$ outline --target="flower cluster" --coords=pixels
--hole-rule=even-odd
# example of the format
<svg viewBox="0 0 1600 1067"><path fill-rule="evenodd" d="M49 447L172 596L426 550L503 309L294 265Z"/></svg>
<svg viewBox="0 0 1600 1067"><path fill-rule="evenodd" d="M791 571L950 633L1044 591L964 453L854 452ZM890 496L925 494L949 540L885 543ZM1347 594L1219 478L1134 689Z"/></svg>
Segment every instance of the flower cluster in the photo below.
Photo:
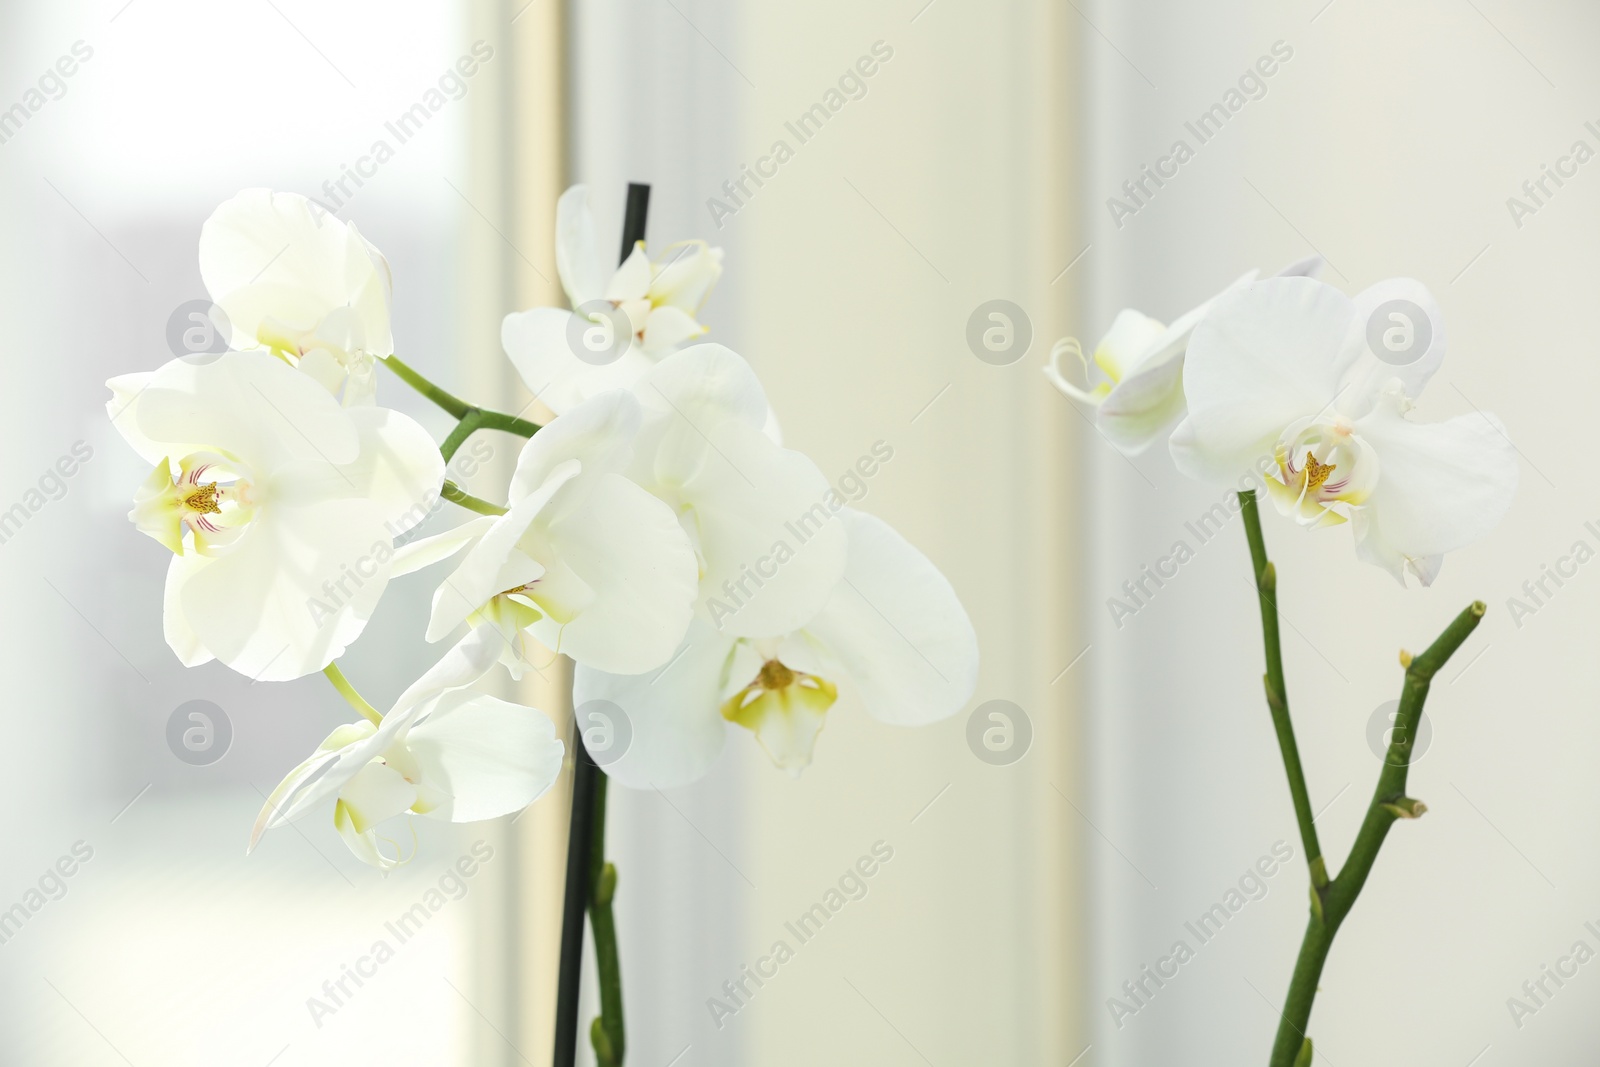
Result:
<svg viewBox="0 0 1600 1067"><path fill-rule="evenodd" d="M725 346L701 342L700 308L722 273L722 251L691 241L652 261L642 241L607 278L583 187L574 187L558 203L557 264L574 312L540 307L506 316L503 347L528 387L557 416L543 426L473 407L443 447L409 417L377 403L378 362L437 401L443 393L394 356L390 269L357 230L298 195L250 189L219 207L201 230L200 270L231 347L110 381L113 425L152 468L134 496L133 523L170 551L163 611L165 639L186 666L216 660L257 680L284 681L322 670L362 717L338 728L272 792L251 838L333 800L335 828L358 857L381 868L400 862L401 848L379 826L405 813L469 822L516 812L549 789L561 769L565 749L543 712L492 697L481 688L498 663L514 678L559 652L576 662L574 702L606 699L630 719L632 742L608 773L636 787L680 785L706 773L732 724L749 730L777 765L795 773L807 765L840 688L853 691L871 716L896 725L931 723L958 712L976 686L977 638L954 590L930 561L882 521L848 508L810 458L782 445L768 398L749 364ZM389 580L449 560L453 566L435 590L425 636L449 649L383 714L358 695L335 663L366 627ZM527 437L500 505L468 496L445 481L445 451L482 424ZM473 517L449 530L396 545L440 495L472 507ZM570 339L622 319L630 331L614 359L594 360Z"/></svg>
<svg viewBox="0 0 1600 1067"><path fill-rule="evenodd" d="M1444 555L1485 536L1508 510L1519 478L1515 450L1498 419L1480 411L1438 423L1417 423L1408 414L1445 354L1445 330L1437 304L1423 284L1410 279L1387 279L1352 298L1314 278L1321 260L1297 262L1276 277L1257 280L1254 271L1168 327L1131 309L1122 311L1091 357L1106 379L1089 385L1090 361L1071 337L1055 345L1045 374L1063 394L1094 407L1097 428L1123 452L1137 455L1172 430L1168 444L1178 470L1196 479L1265 490L1281 513L1310 529L1350 523L1359 559L1385 569L1404 585L1408 571L1427 586L1437 577ZM1086 384L1076 386L1061 370L1062 357L1071 353L1082 361Z"/></svg>

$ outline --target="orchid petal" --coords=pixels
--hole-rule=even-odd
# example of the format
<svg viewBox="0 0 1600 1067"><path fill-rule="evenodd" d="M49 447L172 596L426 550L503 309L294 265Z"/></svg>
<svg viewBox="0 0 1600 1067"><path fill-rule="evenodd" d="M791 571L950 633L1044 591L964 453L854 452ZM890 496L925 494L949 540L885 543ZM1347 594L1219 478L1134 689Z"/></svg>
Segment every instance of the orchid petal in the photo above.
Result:
<svg viewBox="0 0 1600 1067"><path fill-rule="evenodd" d="M652 267L643 242L639 240L612 276L603 294L604 298L620 305L632 302L648 302L646 298L650 287Z"/></svg>
<svg viewBox="0 0 1600 1067"><path fill-rule="evenodd" d="M249 188L218 207L202 227L199 247L200 273L210 295L226 314L233 329L232 348L248 348L262 342L273 320L295 331L313 332L325 316L339 308L348 308L359 322L364 349L379 356L392 353L388 265L355 228L296 194Z"/></svg>
<svg viewBox="0 0 1600 1067"><path fill-rule="evenodd" d="M171 361L156 370L132 406L139 432L150 441L166 444L201 441L209 448L234 456L261 473L287 462L317 462L335 465L353 462L359 454L360 437L349 413L313 379L297 372L276 358L261 352L237 352L200 365L180 359Z"/></svg>
<svg viewBox="0 0 1600 1067"><path fill-rule="evenodd" d="M259 681L285 681L318 671L338 657L363 629L388 581L388 565L377 558L391 542L374 507L362 500L335 500L301 506L284 503L253 521L233 548L206 567L184 573L177 599L188 625L203 646L229 667Z"/></svg>
<svg viewBox="0 0 1600 1067"><path fill-rule="evenodd" d="M418 538L396 548L391 563L391 577L397 577L415 572L451 557L483 535L495 523L495 516L479 516L440 534Z"/></svg>
<svg viewBox="0 0 1600 1067"><path fill-rule="evenodd" d="M1340 408L1353 416L1365 413L1377 402L1379 394L1392 382L1399 381L1406 396L1415 399L1440 366L1446 354L1447 338L1442 314L1431 292L1420 282L1407 278L1394 278L1377 283L1355 297L1348 344L1361 353L1358 363L1350 370L1350 383L1340 401ZM1387 340L1406 346L1403 351L1395 351Z"/></svg>
<svg viewBox="0 0 1600 1067"><path fill-rule="evenodd" d="M668 249L669 257L656 267L648 294L658 306L666 305L687 313L691 319L696 315L722 273L723 249L708 247L704 242L694 240ZM693 251L680 251L688 247Z"/></svg>
<svg viewBox="0 0 1600 1067"><path fill-rule="evenodd" d="M403 693L379 725L363 721L342 726L333 731L313 755L289 773L269 797L256 822L251 842L252 849L265 830L293 820L341 790L362 768L394 746L443 693L470 685L490 670L496 661L498 638L475 630L453 647Z"/></svg>
<svg viewBox="0 0 1600 1067"><path fill-rule="evenodd" d="M579 475L581 466L578 460L567 460L556 468L538 490L514 503L510 511L497 519L471 548L453 573L437 590L426 636L429 641L438 641L497 595L535 580L543 574L543 566L519 550L517 546L536 519L564 486Z"/></svg>
<svg viewBox="0 0 1600 1067"><path fill-rule="evenodd" d="M721 417L737 418L759 429L766 424L769 410L766 396L760 381L748 363L730 349L716 343L702 343L677 351L653 366L647 379L634 389L646 411L666 415L691 407Z"/></svg>
<svg viewBox="0 0 1600 1067"><path fill-rule="evenodd" d="M1092 354L1093 361L1112 381L1119 381L1127 374L1135 370L1147 351L1160 341L1166 333L1166 327L1160 322L1129 307L1119 312L1105 335L1096 346Z"/></svg>
<svg viewBox="0 0 1600 1067"><path fill-rule="evenodd" d="M701 620L693 621L678 653L662 667L648 674L616 675L579 665L574 674L573 704L581 714L586 705L598 700L612 703L627 716L632 738L626 750L605 768L608 776L630 788L668 788L684 785L704 775L722 751L728 727L718 710L736 658L735 643ZM748 652L740 685L759 665Z"/></svg>
<svg viewBox="0 0 1600 1067"><path fill-rule="evenodd" d="M724 703L721 710L724 718L751 731L758 743L777 767L797 775L811 763L817 739L826 723L826 715L837 699L837 686L827 679L808 674L795 676L793 681L779 688L749 687Z"/></svg>
<svg viewBox="0 0 1600 1067"><path fill-rule="evenodd" d="M106 404L106 410L111 423L124 439L145 462L153 464L159 461L203 450L210 446L197 441L156 441L147 436L139 427L138 402L155 377L155 372L138 372L111 378L106 383L113 396Z"/></svg>
<svg viewBox="0 0 1600 1067"><path fill-rule="evenodd" d="M844 569L847 546L842 525L831 521L844 503L809 457L774 445L761 431L767 412L765 397L747 364L732 352L718 345L696 345L667 357L635 390L650 414L640 435L640 458L633 471L634 479L672 507L690 534L701 562L701 614L731 636L766 636L795 630L819 610Z"/></svg>
<svg viewBox="0 0 1600 1067"><path fill-rule="evenodd" d="M565 750L549 718L539 711L468 690L460 690L441 697L427 717L410 730L406 743L424 782L417 812L454 822L477 822L520 810L544 794L560 774Z"/></svg>
<svg viewBox="0 0 1600 1067"><path fill-rule="evenodd" d="M549 557L542 560L546 570L527 592L544 613L529 629L535 638L581 663L620 674L634 674L660 666L676 651L692 616L699 576L691 541L668 506L620 475L606 473L584 488L582 502L548 526Z"/></svg>
<svg viewBox="0 0 1600 1067"><path fill-rule="evenodd" d="M647 317L641 341L643 350L647 353L660 353L703 335L709 331L689 313L676 307L663 305L655 307Z"/></svg>
<svg viewBox="0 0 1600 1067"><path fill-rule="evenodd" d="M375 826L403 813L412 806L417 796L417 788L396 770L376 761L364 764L339 791L339 803L349 818L356 833L364 835Z"/></svg>
<svg viewBox="0 0 1600 1067"><path fill-rule="evenodd" d="M379 739L377 727L364 720L359 722L341 725L329 734L313 754L290 771L267 798L255 821L247 851L254 850L265 831L298 818L321 800L336 793L368 762L380 753L383 745L401 725L398 721L387 735Z"/></svg>
<svg viewBox="0 0 1600 1067"><path fill-rule="evenodd" d="M1404 416L1402 399L1393 391L1382 397L1373 412L1356 424L1356 430L1381 458L1381 476L1365 504L1363 521L1357 528L1358 553L1394 572L1394 555L1408 561L1421 561L1465 546L1487 535L1509 509L1517 487L1519 472L1516 453L1497 418L1479 412L1432 424L1414 422Z"/></svg>
<svg viewBox="0 0 1600 1067"><path fill-rule="evenodd" d="M361 451L354 462L343 467L341 476L352 479L361 495L378 507L391 538L411 529L429 515L431 507L437 503L445 472L444 461L432 436L411 418L386 408L364 407L348 411L361 439Z"/></svg>
<svg viewBox="0 0 1600 1067"><path fill-rule="evenodd" d="M207 650L194 630L189 624L181 605L181 590L194 573L210 565L213 558L194 553L175 556L170 560L164 586L163 605L163 622L164 638L183 666L192 667L214 660L214 655Z"/></svg>
<svg viewBox="0 0 1600 1067"><path fill-rule="evenodd" d="M897 725L920 725L939 721L960 711L975 690L979 657L975 631L953 587L933 563L884 521L849 508L841 514L850 540L850 557L845 576L820 614L779 648L779 658L788 666L849 684L875 719Z"/></svg>
<svg viewBox="0 0 1600 1067"><path fill-rule="evenodd" d="M1271 458L1278 433L1298 417L1325 409L1338 397L1343 376L1357 354L1345 344L1353 303L1339 291L1309 278L1268 278L1220 296L1196 328L1188 346L1183 376L1189 412L1172 437L1171 450L1180 472L1204 480L1230 482L1264 456Z"/></svg>
<svg viewBox="0 0 1600 1067"><path fill-rule="evenodd" d="M502 347L525 384L538 399L557 414L568 412L586 400L609 390L630 387L655 364L648 355L631 343L616 360L599 366L577 358L568 339L574 318L573 313L555 308L534 308L505 316L501 333Z"/></svg>
<svg viewBox="0 0 1600 1067"><path fill-rule="evenodd" d="M1103 380L1092 388L1087 388L1089 373L1087 361L1082 351L1080 342L1074 336L1058 340L1052 347L1044 371L1045 376L1058 391L1069 398L1097 407L1111 391L1112 383ZM1062 356L1071 355L1078 360L1085 382L1085 387L1079 387L1070 380L1060 367Z"/></svg>
<svg viewBox="0 0 1600 1067"><path fill-rule="evenodd" d="M596 475L624 470L632 456L633 440L642 418L639 401L628 391L614 390L586 401L554 420L527 441L522 448L507 491L508 500L517 501L533 493L548 480L557 467L572 460L579 460L585 474Z"/></svg>
<svg viewBox="0 0 1600 1067"><path fill-rule="evenodd" d="M1184 413L1183 359L1175 358L1141 368L1112 387L1095 413L1097 424L1103 433L1115 446L1128 455L1140 454L1156 441L1166 429Z"/></svg>
<svg viewBox="0 0 1600 1067"><path fill-rule="evenodd" d="M587 186L574 184L558 199L556 215L556 264L559 277L570 302L575 307L601 297L604 283L604 273L599 257L599 245L594 218L589 206Z"/></svg>

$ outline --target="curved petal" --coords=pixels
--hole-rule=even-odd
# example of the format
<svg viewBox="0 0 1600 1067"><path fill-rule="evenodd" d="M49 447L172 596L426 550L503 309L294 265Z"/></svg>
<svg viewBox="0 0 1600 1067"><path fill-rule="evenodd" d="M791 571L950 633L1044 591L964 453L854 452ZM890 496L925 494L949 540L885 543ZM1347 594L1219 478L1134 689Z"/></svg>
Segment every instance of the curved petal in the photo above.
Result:
<svg viewBox="0 0 1600 1067"><path fill-rule="evenodd" d="M869 713L881 721L898 725L919 725L938 721L960 712L975 690L979 660L976 633L952 585L931 562L884 521L863 513L847 509L842 516L850 539L850 559L846 575L821 613L779 649L779 658L788 665L831 679L847 678L859 692Z"/></svg>
<svg viewBox="0 0 1600 1067"><path fill-rule="evenodd" d="M1305 277L1318 278L1326 261L1319 255L1314 255L1292 262L1277 273L1276 277Z"/></svg>
<svg viewBox="0 0 1600 1067"><path fill-rule="evenodd" d="M396 547L391 564L391 577L398 577L416 572L452 556L486 533L494 524L496 516L479 516L440 534L419 538Z"/></svg>
<svg viewBox="0 0 1600 1067"><path fill-rule="evenodd" d="M1407 561L1419 561L1464 547L1488 534L1506 513L1515 494L1519 473L1516 454L1500 422L1489 414L1475 413L1434 424L1415 423L1404 417L1404 401L1395 391L1383 395L1373 413L1356 423L1356 431L1377 453L1380 463L1379 481L1366 502L1363 521L1357 528L1358 550L1367 558L1394 572L1394 553Z"/></svg>
<svg viewBox="0 0 1600 1067"><path fill-rule="evenodd" d="M442 456L431 435L410 417L386 408L369 406L349 409L348 413L360 436L361 450L355 461L342 467L342 474L354 482L354 490L377 506L392 537L400 535L426 518L437 503L446 471Z"/></svg>
<svg viewBox="0 0 1600 1067"><path fill-rule="evenodd" d="M678 244L669 249L667 258L655 268L648 295L659 305L667 305L687 313L691 319L696 315L722 274L723 249L710 247L700 240Z"/></svg>
<svg viewBox="0 0 1600 1067"><path fill-rule="evenodd" d="M231 668L260 681L285 681L322 669L360 635L387 582L390 539L374 506L363 500L335 500L299 506L280 500L256 519L230 551L215 558L211 565L186 574L176 595L184 617L199 643Z"/></svg>
<svg viewBox="0 0 1600 1067"><path fill-rule="evenodd" d="M587 399L609 390L630 387L654 366L654 360L632 344L615 361L596 366L578 358L569 343L568 330L575 316L570 312L555 308L535 308L505 316L502 325L502 346L524 383L539 400L558 414L569 411Z"/></svg>
<svg viewBox="0 0 1600 1067"><path fill-rule="evenodd" d="M745 360L723 344L703 343L682 349L662 359L634 389L646 411L661 414L676 413L691 408L738 418L760 429L767 423L769 407L760 380Z"/></svg>
<svg viewBox="0 0 1600 1067"><path fill-rule="evenodd" d="M1408 278L1394 278L1377 283L1354 297L1354 314L1347 343L1362 354L1349 373L1349 385L1340 403L1341 409L1352 415L1364 414L1376 404L1382 391L1392 382L1399 381L1406 396L1415 400L1442 362L1448 343L1442 313L1432 294L1421 282Z"/></svg>
<svg viewBox="0 0 1600 1067"><path fill-rule="evenodd" d="M651 263L645 250L643 241L639 241L609 280L603 295L605 299L621 304L633 301L644 301L649 289L652 272Z"/></svg>
<svg viewBox="0 0 1600 1067"><path fill-rule="evenodd" d="M1183 371L1184 361L1181 355L1140 369L1114 386L1096 410L1096 420L1104 435L1125 454L1134 455L1142 453L1184 412Z"/></svg>
<svg viewBox="0 0 1600 1067"><path fill-rule="evenodd" d="M497 518L477 543L473 545L457 568L436 591L426 636L429 641L438 641L497 595L541 577L543 566L521 551L517 546L531 526L564 486L580 475L580 463L570 459L556 469L538 490L515 502L509 512Z"/></svg>
<svg viewBox="0 0 1600 1067"><path fill-rule="evenodd" d="M1059 339L1052 347L1044 371L1045 376L1058 391L1068 398L1097 407L1110 392L1113 384L1109 381L1100 381L1092 387L1088 387L1090 372L1079 342L1074 336ZM1086 385L1080 388L1069 379L1060 367L1062 356L1073 356L1079 362Z"/></svg>
<svg viewBox="0 0 1600 1067"><path fill-rule="evenodd" d="M628 788L668 788L687 784L706 774L722 749L728 728L718 709L734 655L734 643L698 619L691 626L678 653L654 673L618 676L580 665L575 669L573 702L580 712L592 701L607 701L626 714L632 736L625 751L605 768L607 775Z"/></svg>
<svg viewBox="0 0 1600 1067"><path fill-rule="evenodd" d="M584 500L550 525L548 532L549 559L538 557L546 569L527 594L545 613L529 630L545 646L566 654L579 663L620 674L636 674L662 665L678 648L693 613L699 574L691 542L669 506L618 474L605 474L577 488Z"/></svg>
<svg viewBox="0 0 1600 1067"><path fill-rule="evenodd" d="M637 399L626 390L613 390L586 401L551 422L527 441L522 448L507 491L508 500L515 502L537 490L560 465L571 460L579 460L586 476L623 470L632 456L633 440L641 421L641 410Z"/></svg>
<svg viewBox="0 0 1600 1067"><path fill-rule="evenodd" d="M1147 370L1151 370L1170 360L1183 356L1186 351L1194 330L1210 311L1219 297L1213 297L1197 307L1185 313L1171 323L1147 350L1130 363L1125 371L1125 377ZM1234 292L1255 282L1259 272L1253 269L1243 274L1228 286L1222 293Z"/></svg>
<svg viewBox="0 0 1600 1067"><path fill-rule="evenodd" d="M766 637L786 633L804 624L821 608L845 567L847 540L842 526L833 520L845 503L809 457L777 446L747 422L684 405L681 411L660 417L657 425L641 434L642 455L634 478L671 506L689 532L701 561L701 601L696 610L729 636Z"/></svg>
<svg viewBox="0 0 1600 1067"><path fill-rule="evenodd" d="M405 812L415 800L419 790L399 772L381 762L369 762L360 768L341 792L334 811L335 828L353 854L367 864L386 871L402 863L397 843L392 856L384 853L376 828L380 824Z"/></svg>
<svg viewBox="0 0 1600 1067"><path fill-rule="evenodd" d="M416 800L419 791L400 772L380 762L368 762L360 767L339 792L339 803L357 834L365 835L375 826L408 810Z"/></svg>
<svg viewBox="0 0 1600 1067"><path fill-rule="evenodd" d="M811 762L817 740L827 721L827 713L837 699L837 687L832 681L815 675L799 674L787 683L769 688L760 684L748 687L724 703L721 710L725 719L749 730L776 766L797 777Z"/></svg>
<svg viewBox="0 0 1600 1067"><path fill-rule="evenodd" d="M586 185L578 184L568 188L558 200L556 214L556 266L563 288L574 307L601 297L606 275L599 259L599 245L594 219L588 203L588 191Z"/></svg>
<svg viewBox="0 0 1600 1067"><path fill-rule="evenodd" d="M180 594L185 583L198 571L210 565L214 558L196 553L174 555L169 564L164 586L163 607L163 630L166 641L181 663L187 667L198 666L215 658L202 644L199 637L189 624L181 605Z"/></svg>
<svg viewBox="0 0 1600 1067"><path fill-rule="evenodd" d="M296 364L296 370L309 375L327 390L330 394L337 395L347 379L347 370L334 353L325 348L315 348L303 354Z"/></svg>
<svg viewBox="0 0 1600 1067"><path fill-rule="evenodd" d="M769 407L767 414L762 426L763 435L777 445L783 445L783 437L782 428L775 411Z"/></svg>
<svg viewBox="0 0 1600 1067"><path fill-rule="evenodd" d="M254 347L269 332L311 333L325 316L339 308L349 308L359 321L363 349L385 356L393 350L389 319L389 274L382 257L353 227L296 194L249 188L218 207L202 226L199 251L201 279L232 325L234 348Z"/></svg>
<svg viewBox="0 0 1600 1067"><path fill-rule="evenodd" d="M267 798L254 823L247 853L255 848L265 831L300 817L319 801L333 795L367 763L382 751L382 747L402 725L399 721L380 739L376 725L364 720L339 726L326 737L313 754L290 771Z"/></svg>
<svg viewBox="0 0 1600 1067"><path fill-rule="evenodd" d="M690 534L701 563L701 614L729 636L769 637L795 630L819 610L844 568L846 541L842 527L831 520L845 503L807 456L775 445L763 432L769 410L758 380L743 359L721 345L707 344L686 348L664 359L635 390L648 413L637 443L632 479L669 504Z"/></svg>
<svg viewBox="0 0 1600 1067"><path fill-rule="evenodd" d="M549 790L561 771L565 749L548 717L536 710L465 689L442 696L426 719L411 729L405 742L421 773L423 785L416 812L455 822L469 822L498 817L524 808Z"/></svg>
<svg viewBox="0 0 1600 1067"><path fill-rule="evenodd" d="M1278 434L1295 419L1323 411L1339 396L1342 379L1358 354L1346 342L1354 304L1338 290L1306 277L1268 278L1220 296L1196 328L1188 346L1183 374L1188 414L1171 439L1171 452L1180 471L1198 479L1230 482L1262 456L1270 457Z"/></svg>
<svg viewBox="0 0 1600 1067"><path fill-rule="evenodd" d="M1096 346L1092 354L1093 361L1115 382L1137 368L1148 350L1152 350L1164 337L1167 329L1162 323L1131 308L1126 308L1119 312L1105 335Z"/></svg>
<svg viewBox="0 0 1600 1067"><path fill-rule="evenodd" d="M318 462L337 465L355 462L360 450L360 437L350 415L320 384L275 357L259 352L225 353L213 362L197 365L178 358L157 369L129 409L144 437L157 444L203 442L209 448L230 454L248 465L256 478L264 478L281 465L294 462Z"/></svg>
<svg viewBox="0 0 1600 1067"><path fill-rule="evenodd" d="M364 863L386 872L406 861L401 855L398 843L389 839L380 839L375 828L369 829L364 833L358 832L351 814L342 801L335 806L334 827L354 855ZM381 846L386 843L394 847L394 855L386 854Z"/></svg>
<svg viewBox="0 0 1600 1067"><path fill-rule="evenodd" d="M156 441L147 436L139 426L138 413L139 400L155 377L155 372L137 372L109 379L106 383L113 395L106 405L107 415L114 427L142 459L151 464L167 459L177 460L188 454L207 450L210 446L201 441Z"/></svg>
<svg viewBox="0 0 1600 1067"><path fill-rule="evenodd" d="M427 713L439 695L474 683L492 668L498 653L498 638L476 631L453 647L404 692L378 726L364 720L342 726L333 731L312 756L291 771L267 799L254 826L250 846L252 850L265 830L293 820L339 791L365 766L391 748L421 716Z"/></svg>
<svg viewBox="0 0 1600 1067"><path fill-rule="evenodd" d="M655 308L648 314L641 341L645 353L661 353L707 333L708 328L700 324L691 314L676 307L664 305Z"/></svg>

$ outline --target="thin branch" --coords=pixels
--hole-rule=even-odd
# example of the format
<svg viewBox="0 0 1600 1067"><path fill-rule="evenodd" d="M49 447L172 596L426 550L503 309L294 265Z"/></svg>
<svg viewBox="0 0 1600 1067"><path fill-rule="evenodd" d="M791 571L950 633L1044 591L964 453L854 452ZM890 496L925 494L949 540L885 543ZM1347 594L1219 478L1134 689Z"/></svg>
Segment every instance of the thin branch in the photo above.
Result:
<svg viewBox="0 0 1600 1067"><path fill-rule="evenodd" d="M1360 895L1389 830L1398 818L1417 818L1427 810L1423 803L1404 795L1412 749L1431 681L1479 624L1486 608L1479 600L1462 611L1426 651L1414 658L1401 654L1406 670L1395 728L1380 776L1362 825L1343 868L1320 895L1313 891L1311 914L1291 980L1270 1060L1271 1067L1296 1067L1309 1044L1306 1032L1320 976L1334 937Z"/></svg>
<svg viewBox="0 0 1600 1067"><path fill-rule="evenodd" d="M1282 662L1276 593L1276 571L1266 554L1255 493L1247 490L1239 493L1242 517L1249 545L1253 572L1259 597L1266 665L1264 680L1267 700L1286 773L1304 850L1313 885L1319 892L1327 886L1327 874L1314 821L1314 816L1290 716Z"/></svg>
<svg viewBox="0 0 1600 1067"><path fill-rule="evenodd" d="M454 483L448 480L443 483L440 493L441 497L463 507L483 515L501 515L506 514L507 509L467 493Z"/></svg>

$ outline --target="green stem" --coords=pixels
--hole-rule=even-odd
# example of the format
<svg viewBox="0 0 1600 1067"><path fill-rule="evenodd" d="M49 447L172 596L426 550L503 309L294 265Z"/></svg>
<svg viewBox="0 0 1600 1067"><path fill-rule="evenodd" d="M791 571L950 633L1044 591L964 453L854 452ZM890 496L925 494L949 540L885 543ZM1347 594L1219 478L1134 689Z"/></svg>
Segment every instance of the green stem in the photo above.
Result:
<svg viewBox="0 0 1600 1067"><path fill-rule="evenodd" d="M463 443L482 425L480 420L481 412L473 410L459 420L456 426L440 445L440 452L447 465Z"/></svg>
<svg viewBox="0 0 1600 1067"><path fill-rule="evenodd" d="M1286 773L1301 838L1314 889L1319 892L1327 886L1326 864L1323 859L1289 710L1281 653L1276 592L1276 571L1266 554L1255 494L1249 490L1238 493L1260 605L1266 662L1265 687L1267 700Z"/></svg>
<svg viewBox="0 0 1600 1067"><path fill-rule="evenodd" d="M473 424L445 455L447 461L470 433L477 429L498 429L526 438L532 436L541 428L539 424L508 414L479 407L457 397L435 384L392 354L382 360L396 375L457 420L458 425L450 437L461 431L461 424L471 419Z"/></svg>
<svg viewBox="0 0 1600 1067"><path fill-rule="evenodd" d="M374 724L382 723L382 715L358 693L339 668L336 663L329 663L324 669L324 673L339 692L353 708Z"/></svg>
<svg viewBox="0 0 1600 1067"><path fill-rule="evenodd" d="M507 509L467 493L453 482L446 480L441 487L441 497L463 507L484 515L501 515L506 514Z"/></svg>
<svg viewBox="0 0 1600 1067"><path fill-rule="evenodd" d="M1361 893L1390 828L1397 818L1416 818L1426 811L1425 805L1404 795L1413 743L1433 677L1477 627L1486 609L1480 600L1464 609L1426 651L1416 657L1402 656L1406 674L1390 745L1366 814L1346 862L1336 877L1329 880L1309 819L1309 806L1302 808L1305 787L1284 694L1277 628L1275 570L1266 557L1253 492L1239 494L1262 604L1263 627L1268 659L1267 692L1306 847L1311 863L1311 912L1293 973L1272 1050L1269 1067L1298 1067L1310 1061L1311 1043L1306 1032L1322 971L1336 934Z"/></svg>
<svg viewBox="0 0 1600 1067"><path fill-rule="evenodd" d="M604 859L605 825L608 779L603 771L597 771L596 792L589 881L591 889L589 912L595 947L602 1010L591 1025L591 1039L600 1067L621 1067L626 1049L621 981L613 903L617 882L616 867Z"/></svg>
<svg viewBox="0 0 1600 1067"><path fill-rule="evenodd" d="M397 356L391 355L383 358L382 362L404 381L448 413L460 421L473 409L472 405L439 387L405 363Z"/></svg>

